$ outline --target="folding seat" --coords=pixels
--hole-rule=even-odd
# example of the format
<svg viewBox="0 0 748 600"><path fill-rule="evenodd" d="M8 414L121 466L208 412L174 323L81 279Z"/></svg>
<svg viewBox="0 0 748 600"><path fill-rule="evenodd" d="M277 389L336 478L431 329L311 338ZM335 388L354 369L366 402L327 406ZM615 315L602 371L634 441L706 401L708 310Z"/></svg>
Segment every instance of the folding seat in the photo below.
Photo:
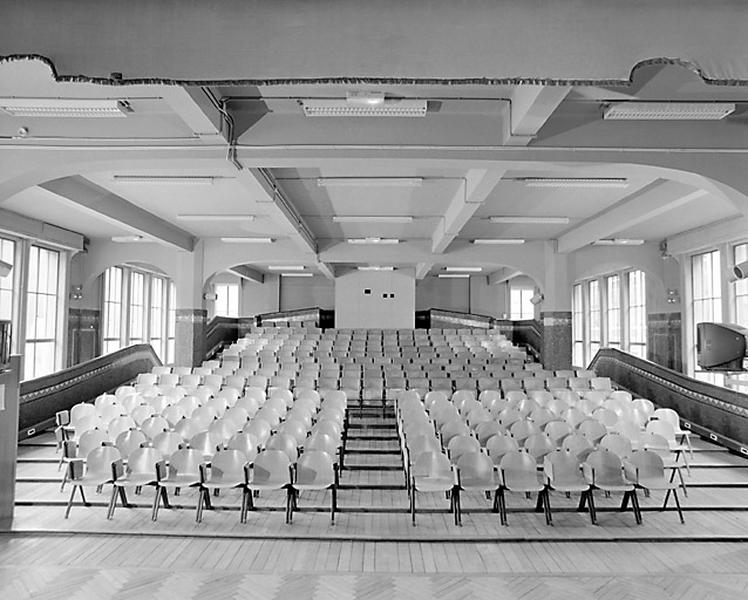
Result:
<svg viewBox="0 0 748 600"><path fill-rule="evenodd" d="M68 518L73 502L75 491L79 491L83 503L88 506L83 489L85 487L94 487L99 488L104 485L113 483L113 464L121 458L119 450L115 447L109 446L100 446L88 453L85 461L73 461L68 464L69 480L73 487L66 509L65 518Z"/></svg>
<svg viewBox="0 0 748 600"><path fill-rule="evenodd" d="M287 454L278 450L265 450L256 456L251 471L251 476L248 484L250 502L252 497L252 492L280 490L286 489L286 523L290 522L291 516L293 493L291 487L293 480L292 464Z"/></svg>
<svg viewBox="0 0 748 600"><path fill-rule="evenodd" d="M302 419L297 416L296 418L289 418L280 424L277 430L277 435L287 435L291 437L295 440L297 446L302 445L306 438L308 432L311 427L311 418L307 421Z"/></svg>
<svg viewBox="0 0 748 600"><path fill-rule="evenodd" d="M241 432L237 432L230 437L226 443L226 449L237 450L241 452L250 464L254 461L260 450L260 443L252 434Z"/></svg>
<svg viewBox="0 0 748 600"><path fill-rule="evenodd" d="M583 434L577 431L570 434L563 438L561 445L561 450L567 450L577 457L579 461L584 461L586 458L595 448L591 441Z"/></svg>
<svg viewBox="0 0 748 600"><path fill-rule="evenodd" d="M272 432L272 427L268 422L260 418L254 418L244 426L242 432L252 435L257 441L260 447L264 447Z"/></svg>
<svg viewBox="0 0 748 600"><path fill-rule="evenodd" d="M447 447L451 439L454 437L462 435L470 435L470 429L464 421L461 418L457 417L448 421L439 427L440 438L443 446Z"/></svg>
<svg viewBox="0 0 748 600"><path fill-rule="evenodd" d="M184 441L180 435L174 431L165 431L156 435L152 440L152 446L161 452L162 455L167 458L175 452L179 450Z"/></svg>
<svg viewBox="0 0 748 600"><path fill-rule="evenodd" d="M450 510L453 514L457 525L457 518L456 507L458 491L457 487L456 474L447 456L438 452L423 452L416 458L410 471L410 509L413 526L416 524L416 499L417 493L448 493L450 498Z"/></svg>
<svg viewBox="0 0 748 600"><path fill-rule="evenodd" d="M473 452L481 452L481 444L476 438L471 435L460 435L452 438L447 445L447 454L452 462L456 464L463 455Z"/></svg>
<svg viewBox="0 0 748 600"><path fill-rule="evenodd" d="M547 525L552 524L549 496L546 484L538 477L536 459L525 451L509 451L504 455L499 464L499 477L498 504L502 526L507 524L507 513L505 499L505 492L515 492L527 495L534 492L538 494L538 505L543 507Z"/></svg>
<svg viewBox="0 0 748 600"><path fill-rule="evenodd" d="M596 524L596 512L590 483L584 477L580 468L580 459L572 451L565 449L560 449L546 455L544 459L543 470L549 490L558 491L567 494L579 492L581 496L579 509L588 508L592 524Z"/></svg>
<svg viewBox="0 0 748 600"><path fill-rule="evenodd" d="M690 456L693 456L693 451L690 438L692 432L682 429L680 425L680 416L674 409L668 408L658 408L652 413L651 418L667 422L672 426L675 437L680 437L680 444L685 443L688 448ZM645 404L645 410L650 409L649 405ZM632 405L638 401L634 400ZM654 406L649 400L648 402L653 406Z"/></svg>
<svg viewBox="0 0 748 600"><path fill-rule="evenodd" d="M509 428L510 432L520 446L524 444L525 440L532 435L541 431L538 426L528 419L522 419L513 423Z"/></svg>
<svg viewBox="0 0 748 600"><path fill-rule="evenodd" d="M583 464L583 471L586 479L591 485L590 497L595 489L611 493L623 493L621 510L625 509L630 501L635 517L636 523L641 524L642 520L637 496L634 484L626 480L623 475L623 466L620 458L607 449L592 451Z"/></svg>
<svg viewBox="0 0 748 600"><path fill-rule="evenodd" d="M299 495L303 491L314 491L331 490L331 521L333 525L337 506L338 473L331 456L326 452L318 450L310 450L303 453L296 462L295 476L290 488L292 494L291 507L289 513L289 522L293 521L293 512L298 506Z"/></svg>
<svg viewBox="0 0 748 600"><path fill-rule="evenodd" d="M537 463L541 465L545 456L556 450L557 446L556 442L546 433L538 432L527 437L523 444L523 449L536 459Z"/></svg>
<svg viewBox="0 0 748 600"><path fill-rule="evenodd" d="M321 430L317 430L308 437L304 444L304 453L312 450L326 452L332 458L334 463L337 464L339 460L339 453L341 449L340 437Z"/></svg>
<svg viewBox="0 0 748 600"><path fill-rule="evenodd" d="M574 432L573 426L568 422L561 420L553 420L543 425L543 432L549 435L550 438L556 447L560 446L565 438Z"/></svg>
<svg viewBox="0 0 748 600"><path fill-rule="evenodd" d="M274 434L268 440L265 446L267 450L279 450L285 453L293 464L299 456L298 444L295 438L287 434Z"/></svg>
<svg viewBox="0 0 748 600"><path fill-rule="evenodd" d="M61 484L60 491L63 491L65 485L70 474L69 463L73 461L84 463L89 452L103 445L109 445L109 439L105 432L95 429L84 431L77 440L64 440L62 444L62 454L58 467L58 471L62 464L66 464L66 466Z"/></svg>
<svg viewBox="0 0 748 600"><path fill-rule="evenodd" d="M252 501L248 485L248 477L249 469L246 458L241 451L233 449L228 449L216 453L212 459L210 469L203 465L200 469L200 481L198 491L198 501L196 515L196 519L198 523L202 521L203 505L212 508L210 490L231 489L240 489L242 493L242 503L240 513L240 523L246 522L246 515L249 505Z"/></svg>

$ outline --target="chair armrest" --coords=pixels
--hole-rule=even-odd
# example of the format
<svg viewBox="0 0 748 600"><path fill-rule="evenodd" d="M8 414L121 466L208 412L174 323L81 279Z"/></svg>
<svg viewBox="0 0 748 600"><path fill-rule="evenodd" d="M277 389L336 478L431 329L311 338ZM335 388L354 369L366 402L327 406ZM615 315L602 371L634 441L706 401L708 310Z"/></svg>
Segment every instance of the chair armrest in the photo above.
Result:
<svg viewBox="0 0 748 600"><path fill-rule="evenodd" d="M118 458L117 460L113 461L111 466L112 468L112 480L115 481L123 477L125 472L123 460Z"/></svg>
<svg viewBox="0 0 748 600"><path fill-rule="evenodd" d="M624 475L625 479L634 484L638 484L639 478L638 472L639 472L638 468L627 460L623 460Z"/></svg>
<svg viewBox="0 0 748 600"><path fill-rule="evenodd" d="M582 472L584 476L588 483L594 485L595 481L595 470L587 463L582 463Z"/></svg>
<svg viewBox="0 0 748 600"><path fill-rule="evenodd" d="M167 467L165 459L160 461L156 462L155 467L156 478L157 482L160 482L167 477L168 472L167 471Z"/></svg>
<svg viewBox="0 0 748 600"><path fill-rule="evenodd" d="M78 448L77 442L70 440L65 440L62 445L63 457L67 459L73 459L78 458L77 452Z"/></svg>
<svg viewBox="0 0 748 600"><path fill-rule="evenodd" d="M207 470L209 466L207 462L206 462L199 464L200 484L204 484L207 480Z"/></svg>
<svg viewBox="0 0 748 600"><path fill-rule="evenodd" d="M459 469L458 469L453 466L452 465L451 469L453 476L453 483L455 486L460 487L461 485L461 479Z"/></svg>
<svg viewBox="0 0 748 600"><path fill-rule="evenodd" d="M290 466L289 464L289 483L291 484L295 483L296 477L295 478L296 472L296 466L295 464L291 464Z"/></svg>
<svg viewBox="0 0 748 600"><path fill-rule="evenodd" d="M68 465L68 478L72 481L82 478L84 473L84 460L79 458L71 459Z"/></svg>

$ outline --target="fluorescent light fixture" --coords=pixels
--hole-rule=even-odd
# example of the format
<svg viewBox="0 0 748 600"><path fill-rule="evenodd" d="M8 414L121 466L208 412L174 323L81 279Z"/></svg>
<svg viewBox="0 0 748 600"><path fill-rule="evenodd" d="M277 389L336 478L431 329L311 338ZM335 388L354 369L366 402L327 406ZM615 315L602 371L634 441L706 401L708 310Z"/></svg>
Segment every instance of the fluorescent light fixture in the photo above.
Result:
<svg viewBox="0 0 748 600"><path fill-rule="evenodd" d="M267 268L272 271L302 271L306 268L302 265L269 265Z"/></svg>
<svg viewBox="0 0 748 600"><path fill-rule="evenodd" d="M471 267L467 266L463 267L459 266L448 266L443 269L448 272L482 272L482 267Z"/></svg>
<svg viewBox="0 0 748 600"><path fill-rule="evenodd" d="M171 185L212 185L218 177L214 176L199 175L195 176L187 175L113 175L113 181L120 183L149 184L162 185L162 184Z"/></svg>
<svg viewBox="0 0 748 600"><path fill-rule="evenodd" d="M256 218L255 215L239 214L180 214L176 215L177 220L192 222L200 222L204 221L213 222L224 222L247 221L252 221Z"/></svg>
<svg viewBox="0 0 748 600"><path fill-rule="evenodd" d="M478 239L475 239L471 242L476 245L520 245L525 243L525 239L507 238L482 238Z"/></svg>
<svg viewBox="0 0 748 600"><path fill-rule="evenodd" d="M644 239L614 238L610 238L608 239L601 239L594 242L593 241L593 245L611 246L628 245L640 245L644 244Z"/></svg>
<svg viewBox="0 0 748 600"><path fill-rule="evenodd" d="M571 221L569 217L554 217L532 216L492 216L488 220L494 224L567 224Z"/></svg>
<svg viewBox="0 0 748 600"><path fill-rule="evenodd" d="M723 102L650 102L630 101L611 104L604 108L603 118L607 120L720 120L734 112L736 108L735 103Z"/></svg>
<svg viewBox="0 0 748 600"><path fill-rule="evenodd" d="M414 217L410 216L333 216L332 218L333 222L340 223L409 223L413 221Z"/></svg>
<svg viewBox="0 0 748 600"><path fill-rule="evenodd" d="M266 237L221 237L220 241L224 243L245 243L268 244L273 243L274 239Z"/></svg>
<svg viewBox="0 0 748 600"><path fill-rule="evenodd" d="M427 112L427 100L394 99L384 99L376 104L357 100L327 99L305 99L301 101L304 114L308 117L425 117ZM370 96L370 100L375 99Z"/></svg>
<svg viewBox="0 0 748 600"><path fill-rule="evenodd" d="M367 238L353 238L346 240L350 244L383 244L387 245L392 244L398 244L400 240L396 238L365 237Z"/></svg>
<svg viewBox="0 0 748 600"><path fill-rule="evenodd" d="M441 273L437 275L438 278L453 279L465 279L470 277L470 273L451 273L447 274L443 273Z"/></svg>
<svg viewBox="0 0 748 600"><path fill-rule="evenodd" d="M420 177L328 177L326 178L317 178L317 185L320 187L421 187L424 179Z"/></svg>
<svg viewBox="0 0 748 600"><path fill-rule="evenodd" d="M281 277L305 277L309 278L314 276L314 274L309 272L301 273L295 272L297 273L291 272L287 273L280 273Z"/></svg>
<svg viewBox="0 0 748 600"><path fill-rule="evenodd" d="M10 115L18 117L67 118L121 118L133 111L127 102L114 99L66 99L44 98L1 98L0 103L0 109Z"/></svg>
<svg viewBox="0 0 748 600"><path fill-rule="evenodd" d="M517 178L513 181L523 182L528 187L568 188L626 188L628 184L627 178L607 178L603 177L599 178L561 177L526 177L524 178Z"/></svg>
<svg viewBox="0 0 748 600"><path fill-rule="evenodd" d="M346 100L349 104L369 106L378 106L384 104L385 100L385 96L383 92L370 92L355 91L346 93Z"/></svg>
<svg viewBox="0 0 748 600"><path fill-rule="evenodd" d="M111 238L112 242L119 243L134 243L138 242L145 241L143 236L137 235L124 235L120 236L114 236Z"/></svg>
<svg viewBox="0 0 748 600"><path fill-rule="evenodd" d="M363 271L394 271L396 267L392 266L358 266L356 270Z"/></svg>

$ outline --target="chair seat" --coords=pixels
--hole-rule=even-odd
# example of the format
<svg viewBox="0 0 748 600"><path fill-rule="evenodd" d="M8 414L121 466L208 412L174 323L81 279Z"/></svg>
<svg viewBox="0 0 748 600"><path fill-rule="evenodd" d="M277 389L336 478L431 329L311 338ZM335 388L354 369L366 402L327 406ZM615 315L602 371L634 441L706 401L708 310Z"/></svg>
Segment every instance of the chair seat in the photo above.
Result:
<svg viewBox="0 0 748 600"><path fill-rule="evenodd" d="M651 490L674 490L678 488L679 484L675 482L669 482L668 480L661 478L642 478L640 477L637 483L640 487Z"/></svg>
<svg viewBox="0 0 748 600"><path fill-rule="evenodd" d="M129 475L119 478L112 483L119 487L133 487L150 485L154 485L157 481L152 474L141 474Z"/></svg>
<svg viewBox="0 0 748 600"><path fill-rule="evenodd" d="M235 488L244 487L245 483L244 481L211 481L209 480L201 484L205 487L212 489L231 489Z"/></svg>
<svg viewBox="0 0 748 600"><path fill-rule="evenodd" d="M309 483L311 484L293 484L293 488L299 491L312 491L325 490L331 488L333 484L315 484Z"/></svg>
<svg viewBox="0 0 748 600"><path fill-rule="evenodd" d="M74 479L70 482L74 485L83 486L97 486L112 483L113 479L110 477L106 478L84 475L83 477Z"/></svg>
<svg viewBox="0 0 748 600"><path fill-rule="evenodd" d="M590 484L580 482L580 483L551 484L551 489L555 491L575 493L576 492L584 492L590 489Z"/></svg>
<svg viewBox="0 0 748 600"><path fill-rule="evenodd" d="M266 482L268 483L257 483L250 481L248 485L252 490L261 491L273 491L282 489L289 485L289 481Z"/></svg>
<svg viewBox="0 0 748 600"><path fill-rule="evenodd" d="M499 485L498 481L494 478L490 480L484 479L472 479L461 477L460 484L461 489L466 491L470 490L477 491L498 489Z"/></svg>
<svg viewBox="0 0 748 600"><path fill-rule="evenodd" d="M450 477L415 477L415 484L416 490L423 492L438 492L450 490L454 487L454 480Z"/></svg>
<svg viewBox="0 0 748 600"><path fill-rule="evenodd" d="M598 489L609 492L626 492L631 491L635 488L633 484L620 483L621 484L612 484L596 483L595 486Z"/></svg>
<svg viewBox="0 0 748 600"><path fill-rule="evenodd" d="M178 475L161 480L160 485L163 486L188 487L197 485L200 483L199 476L193 475Z"/></svg>
<svg viewBox="0 0 748 600"><path fill-rule="evenodd" d="M523 482L515 483L511 485L504 485L504 488L512 492L518 492L522 493L533 492L540 492L545 489L545 485L541 483Z"/></svg>

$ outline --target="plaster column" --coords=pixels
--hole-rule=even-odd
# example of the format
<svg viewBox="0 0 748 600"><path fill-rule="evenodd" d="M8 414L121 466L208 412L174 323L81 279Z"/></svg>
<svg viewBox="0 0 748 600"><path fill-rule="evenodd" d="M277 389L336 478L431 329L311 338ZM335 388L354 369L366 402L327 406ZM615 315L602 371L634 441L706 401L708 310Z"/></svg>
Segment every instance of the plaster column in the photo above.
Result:
<svg viewBox="0 0 748 600"><path fill-rule="evenodd" d="M556 250L556 241L545 242L544 249L545 275L543 292L544 298L540 306L539 319L542 330L542 355L543 367L548 370L569 369L572 365L572 324L571 301L571 284L569 280L568 254L559 254Z"/></svg>
<svg viewBox="0 0 748 600"><path fill-rule="evenodd" d="M680 263L673 257L667 257L663 262L663 278L664 286L648 273L646 279L647 301L647 359L660 365L680 372L684 371L682 352L683 340L682 291L680 279Z"/></svg>
<svg viewBox="0 0 748 600"><path fill-rule="evenodd" d="M205 358L206 349L206 337L207 311L205 307L203 295L204 275L204 251L203 242L199 241L192 252L180 252L177 261L178 268L175 283L177 292L176 305L176 328L175 332L176 356L175 364L179 366L199 366Z"/></svg>

